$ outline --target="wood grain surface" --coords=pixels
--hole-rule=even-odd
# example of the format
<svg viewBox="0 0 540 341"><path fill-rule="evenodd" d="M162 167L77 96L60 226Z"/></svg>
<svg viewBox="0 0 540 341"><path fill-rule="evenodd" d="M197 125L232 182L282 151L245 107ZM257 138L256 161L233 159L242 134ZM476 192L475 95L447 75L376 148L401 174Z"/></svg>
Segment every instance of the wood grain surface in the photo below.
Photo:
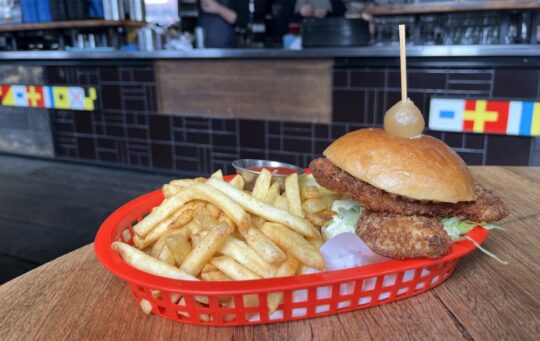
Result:
<svg viewBox="0 0 540 341"><path fill-rule="evenodd" d="M88 245L42 266L1 286L0 291L0 340L115 339L144 340L157 339L208 340L240 339L245 340L281 340L285 339L304 340L386 339L473 340L537 340L540 333L540 254L537 247L540 242L540 168L474 167L473 172L477 180L500 195L511 208L511 215L501 224L507 231L493 231L485 245L488 249L511 263L507 266L500 265L478 251L464 258L451 278L437 288L415 297L369 309L316 319L259 326L220 328L183 325L142 313L123 282L106 271L95 258L92 245Z"/></svg>
<svg viewBox="0 0 540 341"><path fill-rule="evenodd" d="M224 118L243 118L327 123L331 121L332 60L224 60L204 60L160 61L156 62L156 82L159 86L158 93L158 108L159 112L192 116L208 116Z"/></svg>

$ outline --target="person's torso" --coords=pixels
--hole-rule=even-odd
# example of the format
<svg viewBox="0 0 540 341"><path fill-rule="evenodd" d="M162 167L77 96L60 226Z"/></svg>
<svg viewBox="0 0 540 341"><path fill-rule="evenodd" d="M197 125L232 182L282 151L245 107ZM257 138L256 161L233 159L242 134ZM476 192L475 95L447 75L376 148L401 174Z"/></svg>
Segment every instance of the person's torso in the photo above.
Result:
<svg viewBox="0 0 540 341"><path fill-rule="evenodd" d="M236 35L234 30L234 26L225 21L223 18L216 14L210 14L200 10L199 14L198 25L204 29L204 39L205 47L210 48L227 48L236 46ZM232 6L232 0L215 0L222 5L231 8Z"/></svg>

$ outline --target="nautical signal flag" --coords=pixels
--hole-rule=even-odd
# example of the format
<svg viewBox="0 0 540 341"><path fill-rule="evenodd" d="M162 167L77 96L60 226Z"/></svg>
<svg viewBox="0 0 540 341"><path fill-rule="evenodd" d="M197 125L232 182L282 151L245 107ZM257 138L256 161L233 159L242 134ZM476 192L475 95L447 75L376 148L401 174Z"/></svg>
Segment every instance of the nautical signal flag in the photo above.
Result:
<svg viewBox="0 0 540 341"><path fill-rule="evenodd" d="M92 87L86 88L80 87L58 86L11 85L0 85L0 102L2 106L10 106L57 109L66 109L90 111L95 110L95 102L97 98L96 88Z"/></svg>
<svg viewBox="0 0 540 341"><path fill-rule="evenodd" d="M429 116L429 129L441 131L464 132L528 136L536 136L540 135L540 102L526 101L512 101L468 99L431 98Z"/></svg>

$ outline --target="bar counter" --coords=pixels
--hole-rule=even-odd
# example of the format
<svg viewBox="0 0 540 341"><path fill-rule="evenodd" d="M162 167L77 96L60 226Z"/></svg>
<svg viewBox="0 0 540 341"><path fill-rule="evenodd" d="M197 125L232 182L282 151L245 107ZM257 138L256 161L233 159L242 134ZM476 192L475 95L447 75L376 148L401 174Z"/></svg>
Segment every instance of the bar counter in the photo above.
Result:
<svg viewBox="0 0 540 341"><path fill-rule="evenodd" d="M339 340L360 339L389 340L399 339L460 340L537 340L540 324L538 309L540 303L538 274L540 270L540 253L536 251L540 240L539 222L540 210L537 203L540 198L540 169L525 167L473 167L472 172L476 179L503 199L510 209L510 216L501 223L505 231L493 230L484 246L510 263L505 267L477 250L460 261L454 274L439 286L417 296L367 309L326 317L268 325L222 328L194 326L176 323L154 316L145 316L132 296L126 283L110 274L96 259L92 245L88 245L48 263L5 284L0 287L0 314L4 317L0 321L0 340L69 339L116 339L249 340Z"/></svg>
<svg viewBox="0 0 540 341"><path fill-rule="evenodd" d="M6 52L0 53L0 60L80 60L127 59L141 60L150 59L209 59L256 58L260 59L269 58L320 58L399 57L399 47L395 46L347 48L312 48L300 50L270 49L263 48L257 49L195 49L187 51L167 51L169 50L126 52L119 51L111 52L93 52L57 51L28 51ZM452 46L407 46L407 57L540 57L540 45L497 45L469 46L456 45Z"/></svg>

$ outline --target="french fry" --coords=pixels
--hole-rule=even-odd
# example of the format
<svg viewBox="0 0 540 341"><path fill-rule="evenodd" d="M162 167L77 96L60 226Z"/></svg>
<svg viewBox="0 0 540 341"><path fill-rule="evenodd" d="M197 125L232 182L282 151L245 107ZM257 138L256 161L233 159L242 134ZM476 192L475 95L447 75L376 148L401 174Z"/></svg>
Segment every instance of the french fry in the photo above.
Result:
<svg viewBox="0 0 540 341"><path fill-rule="evenodd" d="M221 223L207 233L193 249L191 253L186 258L180 267L181 271L194 275L198 275L204 266L221 247L233 230L232 227L225 223Z"/></svg>
<svg viewBox="0 0 540 341"><path fill-rule="evenodd" d="M265 197L264 200L267 204L271 204L272 205L276 199L280 194L280 190L279 183L275 182L270 186L270 187L267 192Z"/></svg>
<svg viewBox="0 0 540 341"><path fill-rule="evenodd" d="M204 322L207 322L212 320L210 315L206 314L200 314L199 317L200 320ZM186 306L186 302L184 297L183 297L179 300L178 305L181 306ZM185 317L190 317L190 315L188 312L182 311L178 311L178 315L179 314ZM199 307L203 307L205 306L198 302L195 302L195 305Z"/></svg>
<svg viewBox="0 0 540 341"><path fill-rule="evenodd" d="M198 177L200 178L190 179L184 179L172 180L169 184L165 184L162 189L165 198L169 198L175 194L180 190L185 187L187 187L193 184L198 183L204 183L208 180L206 178Z"/></svg>
<svg viewBox="0 0 540 341"><path fill-rule="evenodd" d="M174 256L166 245L164 245L158 255L157 258L162 261L166 263L174 266L175 264Z"/></svg>
<svg viewBox="0 0 540 341"><path fill-rule="evenodd" d="M192 246L193 248L199 245L199 244L202 239L202 237L201 236L197 234L198 235L191 235L191 240Z"/></svg>
<svg viewBox="0 0 540 341"><path fill-rule="evenodd" d="M195 281L199 281L199 279L173 266L156 259L133 247L122 242L114 241L111 246L113 250L119 253L126 263L135 268L142 271L159 276L175 279Z"/></svg>
<svg viewBox="0 0 540 341"><path fill-rule="evenodd" d="M244 295L243 298L244 305L245 307L249 307L258 306L258 296L256 295ZM236 314L228 314L224 316L224 321L228 321L236 319ZM231 301L225 304L224 307L230 309L234 308L235 306L235 302L236 301L232 300Z"/></svg>
<svg viewBox="0 0 540 341"><path fill-rule="evenodd" d="M302 203L302 209L307 213L305 214L310 214L328 209L331 207L333 203L338 197L337 195L326 195L318 198L312 199L307 200Z"/></svg>
<svg viewBox="0 0 540 341"><path fill-rule="evenodd" d="M196 211L198 210L198 208L204 205L203 201L196 200L191 202L190 202L185 205L179 210L180 214L174 214L172 222L169 224L168 229L177 229L184 226L192 220ZM146 236L148 237L150 235L150 234Z"/></svg>
<svg viewBox="0 0 540 341"><path fill-rule="evenodd" d="M244 280L259 279L260 277L233 260L233 259L227 256L221 256L212 258L211 263L217 267L220 271L233 280L239 281ZM245 307L249 307L258 306L258 295L243 295L243 303ZM225 304L235 304L232 300Z"/></svg>
<svg viewBox="0 0 540 341"><path fill-rule="evenodd" d="M319 197L320 197L319 191L317 187L315 186L300 186L300 195L303 201L304 200L315 199Z"/></svg>
<svg viewBox="0 0 540 341"><path fill-rule="evenodd" d="M244 242L229 236L220 250L221 253L230 257L256 274L264 278L272 278L277 269L272 264L268 263Z"/></svg>
<svg viewBox="0 0 540 341"><path fill-rule="evenodd" d="M313 273L313 269L310 267L304 264L300 264L300 265L297 272L298 275L308 274Z"/></svg>
<svg viewBox="0 0 540 341"><path fill-rule="evenodd" d="M206 208L209 214L210 214L215 218L217 219L220 216L221 212L217 207L209 203L207 203L206 206Z"/></svg>
<svg viewBox="0 0 540 341"><path fill-rule="evenodd" d="M190 235L196 235L200 234L201 230L202 232L203 230L198 220L193 220L184 226L184 227L190 231Z"/></svg>
<svg viewBox="0 0 540 341"><path fill-rule="evenodd" d="M279 223L289 227L299 233L305 236L313 236L312 225L309 221L269 205L264 202L249 196L249 195L235 188L226 182L213 179L209 179L207 184L221 191L227 196L231 198L246 210L251 213L262 217L268 221ZM178 196L178 194L174 197L172 199Z"/></svg>
<svg viewBox="0 0 540 341"><path fill-rule="evenodd" d="M192 247L185 236L178 234L173 234L165 238L165 244L167 248L168 248L174 259L175 265L180 266L187 257L192 250Z"/></svg>
<svg viewBox="0 0 540 341"><path fill-rule="evenodd" d="M170 217L163 220L149 233L145 237L141 237L136 234L133 238L134 245L141 249L145 248L158 240L167 230L172 230L184 225L188 223L192 220L193 216L193 210L186 205L176 212ZM159 248L161 248L161 244Z"/></svg>
<svg viewBox="0 0 540 341"><path fill-rule="evenodd" d="M275 277L286 277L295 275L298 269L300 264L298 260L292 256L290 254L287 260L279 266L275 274ZM267 294L267 305L270 313L273 313L277 308L282 300L283 294L282 292L276 292Z"/></svg>
<svg viewBox="0 0 540 341"><path fill-rule="evenodd" d="M245 182L242 176L240 175L236 175L230 182L231 185L240 190L244 190L243 189L245 185Z"/></svg>
<svg viewBox="0 0 540 341"><path fill-rule="evenodd" d="M201 273L201 279L204 281L232 281L232 279L222 272L218 270L214 271L204 272Z"/></svg>
<svg viewBox="0 0 540 341"><path fill-rule="evenodd" d="M236 314L227 314L223 316L223 320L226 322L228 322L232 321L236 319ZM234 300L231 299L230 301L225 304L222 305L223 307L228 308L234 308Z"/></svg>
<svg viewBox="0 0 540 341"><path fill-rule="evenodd" d="M316 226L321 226L324 224L324 220L316 214L306 214L306 219Z"/></svg>
<svg viewBox="0 0 540 341"><path fill-rule="evenodd" d="M304 217L304 213L302 210L299 187L298 178L298 173L294 173L290 175L285 179L285 188L286 196L288 203L288 208L289 212L295 215L300 217Z"/></svg>
<svg viewBox="0 0 540 341"><path fill-rule="evenodd" d="M152 310L152 306L150 302L150 301L147 300L143 298L139 303L140 306L143 312L147 315L151 314Z"/></svg>
<svg viewBox="0 0 540 341"><path fill-rule="evenodd" d="M269 171L265 168L263 168L260 173L256 180L252 193L253 197L260 200L264 200L269 189L272 177L272 175L270 171Z"/></svg>
<svg viewBox="0 0 540 341"><path fill-rule="evenodd" d="M235 229L231 235L233 237L237 239L241 239L242 241L243 237L239 232L238 229Z"/></svg>
<svg viewBox="0 0 540 341"><path fill-rule="evenodd" d="M221 180L223 180L223 174L221 169L219 170L214 172L210 177L213 178Z"/></svg>
<svg viewBox="0 0 540 341"><path fill-rule="evenodd" d="M214 257L209 261L214 265L221 271L230 278L237 281L246 280L260 279L261 277L257 275L248 269L241 265L231 258L227 256L222 256L218 257Z"/></svg>
<svg viewBox="0 0 540 341"><path fill-rule="evenodd" d="M141 221L134 226L134 230L139 236L144 237L160 223L171 215L186 203L192 200L202 200L207 201L216 206L224 212L234 221L237 226L245 226L246 228L250 226L250 221L249 216L243 208L218 189L206 184L200 184L198 183L182 189L172 197L166 200L152 212ZM214 181L218 183L225 183L220 180L214 179L209 179L208 181ZM236 191L239 191L230 185L225 184Z"/></svg>
<svg viewBox="0 0 540 341"><path fill-rule="evenodd" d="M187 226L193 223L192 219L193 215L193 210L190 209L183 212L173 220L161 234L153 246L151 255L156 258L165 244L165 239L169 236L174 233L182 235L187 237L191 233L188 229ZM155 238L153 237L158 234L158 230L161 228L161 224L143 239L147 243ZM177 226L181 226L181 228L177 228Z"/></svg>
<svg viewBox="0 0 540 341"><path fill-rule="evenodd" d="M324 260L319 250L315 248L299 234L280 224L267 222L263 226L261 230L264 234L285 251L291 254L303 263L316 269L324 270L325 266Z"/></svg>
<svg viewBox="0 0 540 341"><path fill-rule="evenodd" d="M232 281L232 279L222 272L216 268L214 271L202 272L200 276L203 281ZM232 296L219 296L218 298L219 304L224 305L228 304L233 300ZM212 263L207 263L210 264Z"/></svg>
<svg viewBox="0 0 540 341"><path fill-rule="evenodd" d="M183 206L178 210L170 217L166 219L159 224L149 233L145 237L141 237L136 234L133 239L134 239L134 243L137 247L142 248L153 243L157 240L168 230L172 229L176 229L182 226L188 224L192 220L194 213L200 206L204 206L204 201L199 200L195 200L190 202ZM157 207L154 207L153 212Z"/></svg>
<svg viewBox="0 0 540 341"><path fill-rule="evenodd" d="M212 264L210 263L206 263L201 272L202 273L208 272L219 271L217 270L219 269Z"/></svg>
<svg viewBox="0 0 540 341"><path fill-rule="evenodd" d="M319 196L325 195L336 194L336 193L329 190L319 185L316 181L312 174L305 174L299 177L299 185L301 189L304 187L312 186L316 187L319 193Z"/></svg>
<svg viewBox="0 0 540 341"><path fill-rule="evenodd" d="M179 190L183 188L183 186L179 186L171 184L164 184L162 188L163 196L166 198L168 198L172 196L178 192Z"/></svg>
<svg viewBox="0 0 540 341"><path fill-rule="evenodd" d="M187 228L182 228L180 229L169 229L163 233L160 237L154 244L152 248L152 250L150 254L152 257L156 257L160 254L162 249L165 245L166 239L170 236L174 234L175 234L187 237L190 233L186 232Z"/></svg>
<svg viewBox="0 0 540 341"><path fill-rule="evenodd" d="M277 208L285 211L288 212L288 204L287 199L283 196L277 196L275 200L273 205Z"/></svg>
<svg viewBox="0 0 540 341"><path fill-rule="evenodd" d="M320 250L321 247L324 243L325 242L321 239L317 238L306 238L306 239L316 250Z"/></svg>
<svg viewBox="0 0 540 341"><path fill-rule="evenodd" d="M238 230L249 246L259 254L266 262L271 263L281 262L285 260L286 256L281 249L258 229L254 227L250 227L249 229L243 229L239 228Z"/></svg>
<svg viewBox="0 0 540 341"><path fill-rule="evenodd" d="M265 222L264 218L258 217L260 216L252 215L251 218L252 225L257 228L260 229Z"/></svg>
<svg viewBox="0 0 540 341"><path fill-rule="evenodd" d="M332 218L336 213L336 212L329 209L315 213L320 217L320 218L326 222L327 221L332 219Z"/></svg>
<svg viewBox="0 0 540 341"><path fill-rule="evenodd" d="M206 210L205 210L194 217L194 219L197 223L202 231L212 229L216 224L217 226L218 222L216 218L210 213Z"/></svg>
<svg viewBox="0 0 540 341"><path fill-rule="evenodd" d="M218 218L218 223L220 223L224 222L233 227L235 227L236 226L233 220L232 219L222 212Z"/></svg>
<svg viewBox="0 0 540 341"><path fill-rule="evenodd" d="M319 229L315 227L313 229L314 237L309 237L305 238L308 240L311 239L315 239L320 241L324 241L323 237Z"/></svg>
<svg viewBox="0 0 540 341"><path fill-rule="evenodd" d="M325 224L327 221L331 219L334 214L336 213L330 210L325 210L323 211L314 213L310 213L306 214L306 219L307 219L313 224L317 226L321 226Z"/></svg>
<svg viewBox="0 0 540 341"><path fill-rule="evenodd" d="M176 186L183 187L187 187L194 184L199 183L206 183L207 179L202 177L197 177L199 178L189 179L177 179L170 181L169 185L170 184Z"/></svg>

